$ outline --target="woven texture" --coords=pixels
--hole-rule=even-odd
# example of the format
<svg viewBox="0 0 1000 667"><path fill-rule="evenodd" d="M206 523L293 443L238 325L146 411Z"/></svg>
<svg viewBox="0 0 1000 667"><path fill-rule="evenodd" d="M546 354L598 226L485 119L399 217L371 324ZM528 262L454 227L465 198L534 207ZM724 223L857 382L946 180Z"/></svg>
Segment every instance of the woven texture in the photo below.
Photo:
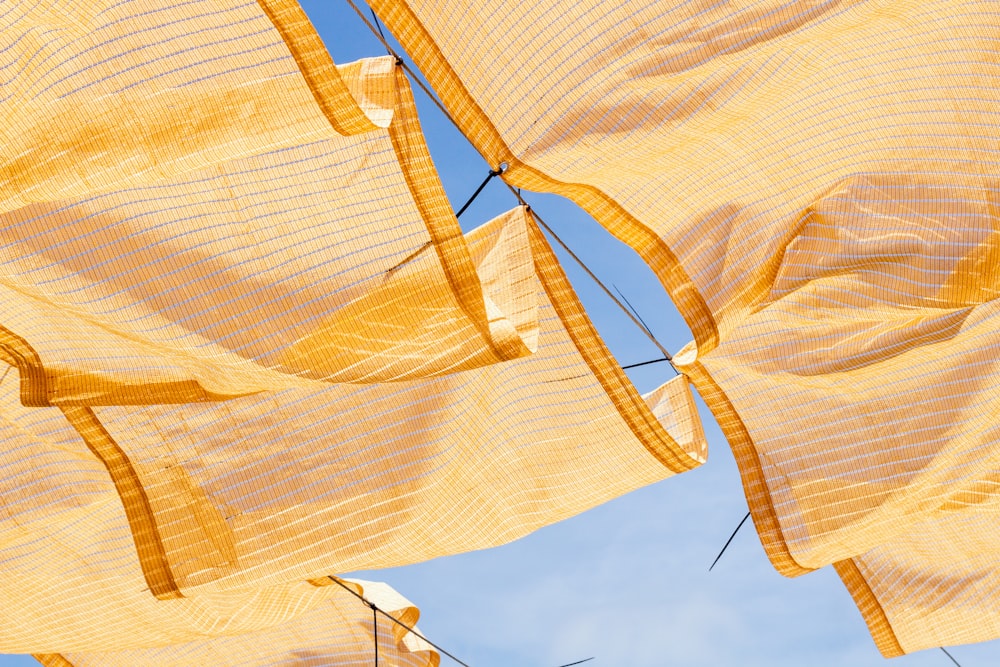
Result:
<svg viewBox="0 0 1000 667"><path fill-rule="evenodd" d="M19 346L27 404L109 405L192 402L322 382L370 382L432 376L528 355L533 349L538 329L516 288L524 279L496 253L486 265L474 266L425 147L407 81L389 57L322 70L329 91L310 89L300 65L315 79L318 66L293 58L295 31L285 25L289 45L255 3L130 2L99 8L81 2L43 9L39 3L21 3L4 15L0 70L25 71L2 104L11 138L0 156L0 240L0 293L9 348ZM353 123L364 125L345 137L336 131ZM505 309L530 317L526 320L506 318ZM481 277L495 287L484 294Z"/></svg>
<svg viewBox="0 0 1000 667"><path fill-rule="evenodd" d="M266 392L222 402L173 406L73 407L63 411L107 466L123 498L151 589L159 596L272 584L335 572L393 566L500 544L704 461L705 443L686 381L681 377L642 400L594 333L543 238L521 209L516 209L467 235L473 257L485 256L512 242L531 244L539 277L529 274L541 328L537 353L524 359L428 380Z"/></svg>
<svg viewBox="0 0 1000 667"><path fill-rule="evenodd" d="M25 408L18 403L17 371L11 369L0 384L0 435L5 445L0 457L0 470L8 482L0 489L3 513L0 519L0 624L5 629L0 639L0 652L48 654L64 651L71 664L235 664L236 658L258 657L247 664L273 664L283 653L344 650L345 656L372 654L370 611L342 588L301 582L253 590L221 593L168 601L156 601L146 585L123 507L103 467L58 409ZM382 585L364 585L364 595L411 627L417 620L417 610ZM413 639L398 633L383 637L385 655L402 654L402 646L426 649ZM426 653L402 664L432 664L436 657ZM127 649L135 652L116 655L76 655ZM51 655L42 660L57 664Z"/></svg>
<svg viewBox="0 0 1000 667"><path fill-rule="evenodd" d="M377 655L379 665L387 667L438 667L441 657L422 638L394 623L393 618L412 628L419 614L413 606L385 584L353 581L351 586L382 611L376 618L362 601L339 588L314 608L281 625L256 633L224 636L161 647L111 652L40 654L34 656L46 667L81 667L151 665L168 665L199 667L207 664L246 667L286 664L323 666L332 665L372 665Z"/></svg>
<svg viewBox="0 0 1000 667"><path fill-rule="evenodd" d="M424 144L408 82L390 57L335 66L297 4L283 0L192 2L129 0L121 2L20 2L0 9L0 70L7 81L0 108L10 122L0 130L0 359L10 364L0 382L3 484L0 503L1 651L32 652L46 665L369 663L375 643L385 664L437 665L437 653L386 620L376 632L368 609L340 587L319 585L329 573L396 565L502 543L705 461L705 442L685 377L640 397L604 346L527 210L517 209L463 236ZM374 603L413 623L416 609L388 589L364 584Z"/></svg>
<svg viewBox="0 0 1000 667"><path fill-rule="evenodd" d="M996 602L1000 589L1000 575L996 569L998 508L995 494L984 488L971 488L962 494L957 494L930 517L912 526L908 533L851 560L837 563L836 570L861 608L871 604L873 611L865 615L880 650L888 656L955 643L971 643L1000 634L1000 615Z"/></svg>
<svg viewBox="0 0 1000 667"><path fill-rule="evenodd" d="M474 0L427 3L375 0L374 7L413 56L464 131L492 163L509 162L504 178L517 186L561 193L576 201L651 264L692 328L697 343L678 358L717 417L736 453L755 522L769 556L779 570L790 575L885 548L890 550L952 498L973 490L986 499L995 493L996 446L1000 273L996 134L1000 75L996 60L1000 5L982 0L692 3L552 2L505 6ZM896 597L889 618L909 638L927 628L929 615L907 614L900 606L922 604L915 586L912 599ZM940 644L996 637L995 624L933 636ZM942 557L921 566L939 576L968 580ZM964 533L956 538L970 553L994 554ZM965 509L939 520L961 524ZM954 602L947 597L937 599L946 615Z"/></svg>

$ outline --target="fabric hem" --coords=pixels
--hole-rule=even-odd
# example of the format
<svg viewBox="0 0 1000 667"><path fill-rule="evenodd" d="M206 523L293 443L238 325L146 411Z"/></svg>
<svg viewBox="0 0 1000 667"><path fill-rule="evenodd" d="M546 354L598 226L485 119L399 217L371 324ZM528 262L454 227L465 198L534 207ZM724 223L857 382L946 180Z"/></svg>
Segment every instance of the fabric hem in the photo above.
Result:
<svg viewBox="0 0 1000 667"><path fill-rule="evenodd" d="M410 8L404 3L393 0L372 0L371 6L406 48L452 115L453 119L468 139L495 169L504 161L509 165L502 177L510 184L528 189L556 193L567 197L582 207L617 238L630 247L651 267L689 325L702 355L718 346L717 325L705 301L669 247L654 233L628 213L621 205L595 187L557 181L518 160L447 62L436 43Z"/></svg>
<svg viewBox="0 0 1000 667"><path fill-rule="evenodd" d="M94 455L98 457L108 470L124 508L144 577L153 595L158 599L174 599L183 597L172 573L150 503L138 475L129 458L105 429L92 409L88 407L62 407L62 411L71 425L75 428Z"/></svg>
<svg viewBox="0 0 1000 667"><path fill-rule="evenodd" d="M335 131L343 135L351 135L378 129L361 108L341 77L336 66L305 13L296 0L258 0L258 4L278 31L297 64L324 115Z"/></svg>
<svg viewBox="0 0 1000 667"><path fill-rule="evenodd" d="M394 119L388 130L404 178L428 231L453 294L465 313L476 327L484 341L490 346L498 361L507 361L523 357L531 352L521 339L499 340L490 332L482 285L463 234L443 187L438 180L436 171L422 132L409 83L403 71L397 67L395 73L397 99Z"/></svg>
<svg viewBox="0 0 1000 667"><path fill-rule="evenodd" d="M408 81L400 69L395 67L396 99L395 117L387 128L404 177L429 233L457 301L500 361L517 359L531 353L521 340L497 340L490 331L481 284L446 194L440 183L420 127ZM257 0L260 6L283 38L321 109L334 129L343 134L353 134L377 129L354 99L309 19L295 0Z"/></svg>
<svg viewBox="0 0 1000 667"><path fill-rule="evenodd" d="M539 228L527 213L528 231L537 274L547 294L577 349L637 439L660 463L676 474L701 466L701 461L682 449L653 414L609 351L586 314L558 261Z"/></svg>
<svg viewBox="0 0 1000 667"><path fill-rule="evenodd" d="M852 559L834 562L833 566L853 599L868 627L871 635L880 653L886 658L898 657L905 654L887 616L857 565Z"/></svg>
<svg viewBox="0 0 1000 667"><path fill-rule="evenodd" d="M726 394L699 360L681 368L689 377L714 415L736 458L745 495L763 548L774 568L783 576L794 577L813 571L798 564L790 553L782 532L762 468L759 456L745 425Z"/></svg>
<svg viewBox="0 0 1000 667"><path fill-rule="evenodd" d="M50 407L49 390L47 377L43 366L40 357L27 341L4 327L0 325L0 358L7 363L18 368L20 379L20 396L22 404L26 407Z"/></svg>

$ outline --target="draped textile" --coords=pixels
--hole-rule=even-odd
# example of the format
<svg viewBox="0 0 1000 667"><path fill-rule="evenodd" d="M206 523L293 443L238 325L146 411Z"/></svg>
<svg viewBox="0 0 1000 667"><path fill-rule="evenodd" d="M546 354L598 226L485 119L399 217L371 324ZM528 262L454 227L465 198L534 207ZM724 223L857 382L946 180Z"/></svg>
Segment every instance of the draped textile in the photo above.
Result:
<svg viewBox="0 0 1000 667"><path fill-rule="evenodd" d="M996 602L1000 589L1000 578L995 561L998 545L996 530L998 512L994 494L970 489L969 493L948 503L934 516L918 523L906 534L852 559L836 563L835 567L860 608L870 608L864 616L879 645L894 647L897 654L955 643L971 643L1000 633L1000 615Z"/></svg>
<svg viewBox="0 0 1000 667"><path fill-rule="evenodd" d="M0 652L38 654L44 664L60 664L57 653L71 664L237 664L268 664L297 655L369 656L373 650L369 610L341 587L303 581L249 590L216 593L184 599L161 601L152 596L145 582L121 501L101 462L92 453L57 408L25 408L18 403L17 370L9 370L0 386L0 437L5 444L0 456L0 474L6 482L0 487L0 622ZM406 656L399 664L436 664L436 655L414 637L397 633L380 634L383 654ZM417 621L417 610L384 585L364 583L358 591L411 627Z"/></svg>
<svg viewBox="0 0 1000 667"><path fill-rule="evenodd" d="M419 611L385 584L362 582L351 582L356 589L381 610L376 621L367 605L344 591L288 623L257 633L225 636L169 646L108 652L48 654L35 654L36 658L47 667L66 667L154 665L199 666L210 664L246 667L281 664L358 665L373 663L376 652L374 641L378 642L378 664L387 667L437 667L440 663L440 655L422 638L394 623L393 618L412 628Z"/></svg>
<svg viewBox="0 0 1000 667"><path fill-rule="evenodd" d="M894 559L941 507L973 490L989 499L995 493L998 323L996 314L1000 284L1000 219L997 202L1000 5L984 0L744 1L731 3L546 2L511 5L465 0L430 3L374 0L373 6L425 73L460 127L492 164L509 163L503 178L517 186L566 194L640 254L655 271L691 327L696 341L678 359L714 412L736 453L755 524L773 565L788 576L857 557L862 579L874 571L864 564L884 547ZM988 623L933 636L941 643L993 638L996 625ZM915 614L899 632L909 637L927 627L930 616ZM975 537L958 531L959 548L990 558ZM929 558L921 571L948 572L944 559ZM901 642L876 639L885 655L898 654ZM870 624L882 613L877 605L861 605ZM962 525L967 507L939 520ZM953 600L939 598L946 615Z"/></svg>
<svg viewBox="0 0 1000 667"><path fill-rule="evenodd" d="M390 57L335 67L298 10L275 13L277 3L136 1L111 3L16 3L2 11L0 69L10 80L0 104L6 123L0 153L0 354L23 369L25 403L76 405L182 403L327 382L373 382L432 376L523 356L532 352L538 323L507 318L505 310L527 313L504 257L492 255L489 265L474 265L424 144L408 84Z"/></svg>
<svg viewBox="0 0 1000 667"><path fill-rule="evenodd" d="M296 3L283 0L240 1L98 0L93 2L17 3L0 8L0 76L4 76L0 161L0 358L11 365L0 384L7 478L0 516L4 651L34 651L46 665L367 659L374 640L402 664L436 664L436 654L391 626L374 633L345 591L317 584L329 572L397 565L502 543L705 461L705 443L685 377L640 398L593 329L547 243L523 208L462 236L424 144L407 80L390 57L335 67ZM388 609L415 620L413 606L382 590Z"/></svg>
<svg viewBox="0 0 1000 667"><path fill-rule="evenodd" d="M541 327L537 353L527 358L436 378L396 383L269 391L216 403L152 406L68 407L63 411L108 468L123 499L150 589L159 597L269 585L336 572L394 566L500 544L704 461L705 442L686 380L681 376L641 399L597 336L540 232L519 207L466 236L470 250L477 259L529 243L532 251L521 256Z"/></svg>

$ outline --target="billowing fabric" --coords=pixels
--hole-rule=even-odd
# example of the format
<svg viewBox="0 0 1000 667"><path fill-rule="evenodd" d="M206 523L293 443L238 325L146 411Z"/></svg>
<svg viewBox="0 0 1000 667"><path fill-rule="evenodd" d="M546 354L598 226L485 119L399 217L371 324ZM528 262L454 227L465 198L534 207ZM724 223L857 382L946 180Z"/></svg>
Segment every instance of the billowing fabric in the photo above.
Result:
<svg viewBox="0 0 1000 667"><path fill-rule="evenodd" d="M860 608L871 607L865 617L880 649L888 656L955 643L970 643L1000 633L1000 608L996 602L1000 593L1000 575L996 567L996 554L1000 545L996 529L999 512L995 495L984 488L971 488L944 505L931 517L911 527L908 533L853 559L836 563L835 567Z"/></svg>
<svg viewBox="0 0 1000 667"><path fill-rule="evenodd" d="M538 323L508 318L504 311L529 312L517 302L530 296L510 287L522 284L498 254L485 265L473 264L424 144L407 80L389 57L335 68L324 50L309 52L311 28L289 21L301 14L251 2L204 3L137 0L113 3L15 3L0 15L0 71L11 81L0 104L6 124L0 155L0 354L22 369L26 405L109 405L193 402L326 382L373 382L432 376L524 356L533 352ZM278 30L265 10L284 21Z"/></svg>
<svg viewBox="0 0 1000 667"><path fill-rule="evenodd" d="M44 664L62 664L54 653L60 653L72 664L237 664L270 664L300 656L332 656L328 663L341 664L373 653L371 611L341 587L323 581L288 583L266 588L212 594L161 602L149 593L123 507L101 462L93 454L57 408L25 408L19 404L17 370L9 370L0 384L0 438L5 445L0 454L0 571L0 653L38 653ZM386 635L380 626L380 654L402 656L399 665L436 665L437 656L415 638L384 619ZM417 610L383 584L363 584L356 590L412 628L418 617Z"/></svg>
<svg viewBox="0 0 1000 667"><path fill-rule="evenodd" d="M652 3L559 1L510 5L464 0L431 3L375 0L373 6L415 59L465 132L492 164L509 163L504 178L514 185L562 193L578 202L651 264L692 328L697 344L677 357L719 420L737 456L754 520L768 554L779 571L791 575L895 545L951 498L973 488L994 494L998 368L1000 271L1000 219L997 212L1000 4L984 0L896 0L689 2ZM994 623L936 636L940 643L994 638ZM964 510L949 514L947 522L963 522Z"/></svg>
<svg viewBox="0 0 1000 667"><path fill-rule="evenodd" d="M530 357L434 379L371 385L335 385L318 389L290 388L214 403L154 406L65 407L62 411L108 468L125 505L147 581L154 594L164 598L314 578L327 573L386 567L502 544L639 487L701 464L706 448L686 379L680 377L641 399L597 336L540 232L519 207L466 236L475 261L528 244L533 252L520 254L541 328L537 352Z"/></svg>
<svg viewBox="0 0 1000 667"><path fill-rule="evenodd" d="M425 640L392 622L393 617L411 628L419 615L417 609L386 585L357 582L352 585L369 601L392 617L379 613L376 621L370 609L361 601L342 590L309 611L284 624L255 633L223 636L168 646L110 652L85 653L39 654L34 655L45 667L89 667L149 665L166 665L200 667L207 665L224 665L236 667L249 667L284 664L307 665L374 665L376 635L378 664L385 667L438 667L441 658Z"/></svg>
<svg viewBox="0 0 1000 667"><path fill-rule="evenodd" d="M500 544L705 461L705 443L686 378L679 377L641 398L595 332L543 237L524 209L517 209L463 237L424 144L407 80L390 57L335 67L295 2L125 0L113 2L11 2L0 10L0 74L3 78L0 175L0 358L11 365L0 380L3 484L0 488L0 651L33 652L46 664L239 664L368 662L377 640L385 664L435 665L437 654L397 628L368 626L366 608L339 587L321 585L328 573L397 565ZM381 590L386 610L415 621L413 605Z"/></svg>

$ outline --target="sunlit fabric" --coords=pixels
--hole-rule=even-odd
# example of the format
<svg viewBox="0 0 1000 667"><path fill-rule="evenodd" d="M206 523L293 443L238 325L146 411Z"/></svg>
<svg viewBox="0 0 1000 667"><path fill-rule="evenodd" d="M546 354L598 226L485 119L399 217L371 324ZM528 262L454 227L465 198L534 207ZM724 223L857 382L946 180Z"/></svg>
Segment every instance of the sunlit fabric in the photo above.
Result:
<svg viewBox="0 0 1000 667"><path fill-rule="evenodd" d="M285 661L368 662L377 640L385 664L436 665L437 653L389 623L376 632L367 608L340 587L319 585L329 573L398 565L501 544L705 461L705 444L686 377L677 378L641 398L599 338L540 231L521 207L463 236L424 145L407 79L391 57L335 66L295 2L124 0L116 2L21 2L0 8L3 140L0 163L0 359L10 364L0 381L3 483L0 510L0 651L36 653L45 664L261 664ZM413 606L375 585L387 611L415 621Z"/></svg>
<svg viewBox="0 0 1000 667"><path fill-rule="evenodd" d="M227 665L235 667L249 667L284 664L327 665L374 665L376 655L375 638L378 642L378 665L386 667L437 667L440 663L440 655L422 638L393 623L393 618L412 628L418 615L417 609L385 584L355 582L352 587L390 616L380 613L376 619L366 604L339 588L312 609L290 621L267 630L248 634L220 636L168 646L110 652L68 652L60 654L35 654L44 667L64 667L162 665L201 667L205 665Z"/></svg>
<svg viewBox="0 0 1000 667"><path fill-rule="evenodd" d="M150 588L160 597L310 579L328 572L387 567L502 544L639 487L704 462L705 443L685 378L679 377L642 400L597 336L539 231L519 207L466 236L472 256L482 263L493 253L509 254L508 248L529 245L533 251L520 256L541 327L537 353L523 359L427 380L368 385L335 385L318 389L290 388L214 403L154 406L66 407L63 412L107 466L123 499Z"/></svg>
<svg viewBox="0 0 1000 667"><path fill-rule="evenodd" d="M518 186L561 193L575 200L651 264L692 328L697 343L678 358L715 414L736 453L755 523L774 566L789 576L895 545L951 498L970 489L995 494L997 443L1000 264L996 128L1000 119L1000 4L983 0L796 2L776 0L706 3L547 2L504 5L475 0L430 3L376 0L372 4L427 76L464 132L493 164L509 163L504 179ZM933 636L941 644L997 637L995 624ZM929 625L930 615L909 614L905 633L911 636ZM962 523L964 509L941 520ZM869 621L881 610L861 606Z"/></svg>
<svg viewBox="0 0 1000 667"><path fill-rule="evenodd" d="M912 526L906 534L853 559L836 563L835 567L860 608L871 607L865 617L881 651L889 656L955 643L972 643L1000 634L1000 615L996 602L1000 589L1000 577L996 565L996 555L1000 546L996 529L998 517L997 496L992 482L967 489L945 502L931 517Z"/></svg>
<svg viewBox="0 0 1000 667"><path fill-rule="evenodd" d="M26 404L100 405L192 402L325 382L370 382L432 376L524 356L532 352L538 323L508 318L505 310L525 311L505 258L494 254L486 265L474 265L425 147L407 81L390 57L335 68L324 51L301 54L312 28L271 24L263 4L231 2L20 3L4 10L0 35L0 71L12 81L0 103L7 123L0 158L0 286L2 355L22 369Z"/></svg>
<svg viewBox="0 0 1000 667"><path fill-rule="evenodd" d="M341 588L302 581L258 589L211 594L179 600L160 601L149 594L122 505L101 462L92 453L57 408L26 408L18 404L17 370L9 370L0 386L0 436L5 445L0 457L0 474L6 482L0 487L0 625L0 653L62 653L73 664L227 664L257 656L255 664L272 664L283 654L365 656L373 653L370 610ZM381 584L363 584L365 596L412 627L418 611ZM380 635L385 655L406 654L405 645L419 652L427 648L413 637ZM408 657L402 664L434 664L435 656L425 653ZM61 664L54 655L40 656L44 664Z"/></svg>

